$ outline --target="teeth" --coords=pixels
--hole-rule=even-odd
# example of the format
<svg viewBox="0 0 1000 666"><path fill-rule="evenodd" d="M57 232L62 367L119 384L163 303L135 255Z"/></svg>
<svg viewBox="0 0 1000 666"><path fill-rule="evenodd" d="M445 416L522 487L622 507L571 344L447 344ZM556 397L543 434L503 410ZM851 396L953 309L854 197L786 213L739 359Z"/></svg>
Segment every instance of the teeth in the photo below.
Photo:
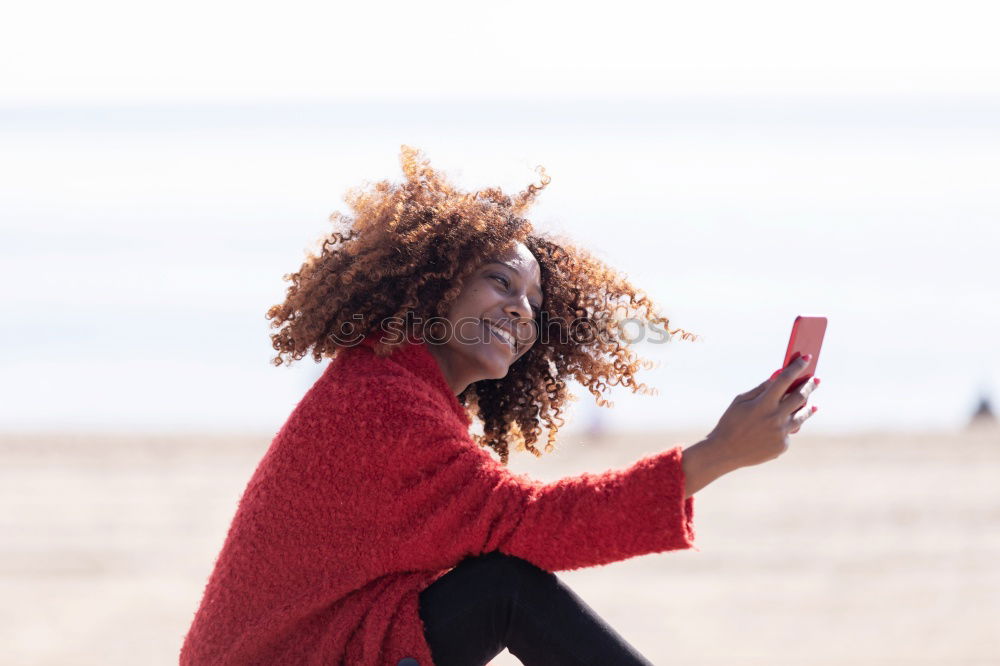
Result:
<svg viewBox="0 0 1000 666"><path fill-rule="evenodd" d="M491 325L491 328L501 336L508 344L512 350L516 349L515 342L513 338L508 332Z"/></svg>

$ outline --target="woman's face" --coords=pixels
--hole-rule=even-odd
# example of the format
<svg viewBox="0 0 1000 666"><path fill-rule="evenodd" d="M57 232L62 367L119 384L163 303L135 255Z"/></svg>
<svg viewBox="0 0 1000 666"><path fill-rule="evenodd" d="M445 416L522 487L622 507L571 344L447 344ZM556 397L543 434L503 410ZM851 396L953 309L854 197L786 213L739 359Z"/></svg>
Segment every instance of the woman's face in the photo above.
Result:
<svg viewBox="0 0 1000 666"><path fill-rule="evenodd" d="M538 336L537 318L543 304L540 269L538 262L526 246L518 242L481 265L464 283L462 290L446 314L450 325L446 341L435 340L427 346L437 360L452 390L458 395L470 384L482 379L498 379L506 376L510 366L531 348Z"/></svg>

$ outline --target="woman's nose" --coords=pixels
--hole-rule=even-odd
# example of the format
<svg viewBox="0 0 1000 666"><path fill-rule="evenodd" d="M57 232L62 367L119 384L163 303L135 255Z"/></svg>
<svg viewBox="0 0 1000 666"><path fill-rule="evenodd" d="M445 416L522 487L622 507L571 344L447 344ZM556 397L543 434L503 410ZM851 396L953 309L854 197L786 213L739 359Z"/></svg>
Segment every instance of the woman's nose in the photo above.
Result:
<svg viewBox="0 0 1000 666"><path fill-rule="evenodd" d="M504 310L516 323L522 319L532 319L531 312L531 307L527 300L527 296L513 301L509 302Z"/></svg>
<svg viewBox="0 0 1000 666"><path fill-rule="evenodd" d="M516 335L521 344L526 344L534 340L538 333L530 305L527 301L527 298L522 298L517 301L513 301L506 306L505 310L505 314L509 317L512 324Z"/></svg>

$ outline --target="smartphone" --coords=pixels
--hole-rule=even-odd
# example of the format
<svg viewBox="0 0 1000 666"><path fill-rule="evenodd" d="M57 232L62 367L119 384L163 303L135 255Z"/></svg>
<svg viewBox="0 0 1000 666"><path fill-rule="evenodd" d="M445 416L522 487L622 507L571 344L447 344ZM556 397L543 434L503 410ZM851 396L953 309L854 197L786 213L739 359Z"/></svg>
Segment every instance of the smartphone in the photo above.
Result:
<svg viewBox="0 0 1000 666"><path fill-rule="evenodd" d="M812 354L812 357L806 369L796 379L785 393L785 395L798 389L815 374L821 348L827 325L827 318L823 316L798 315L794 321L782 368L773 374L772 378L781 373L789 364L805 354Z"/></svg>

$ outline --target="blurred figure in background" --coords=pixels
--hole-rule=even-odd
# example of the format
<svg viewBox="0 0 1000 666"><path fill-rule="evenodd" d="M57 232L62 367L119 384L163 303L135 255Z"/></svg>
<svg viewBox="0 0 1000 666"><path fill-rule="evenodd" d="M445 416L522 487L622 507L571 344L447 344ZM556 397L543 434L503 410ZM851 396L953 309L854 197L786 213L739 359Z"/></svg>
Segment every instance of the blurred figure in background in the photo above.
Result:
<svg viewBox="0 0 1000 666"><path fill-rule="evenodd" d="M998 422L991 404L989 396L986 391L981 391L980 394L979 402L971 417L968 428L995 428L998 424Z"/></svg>

